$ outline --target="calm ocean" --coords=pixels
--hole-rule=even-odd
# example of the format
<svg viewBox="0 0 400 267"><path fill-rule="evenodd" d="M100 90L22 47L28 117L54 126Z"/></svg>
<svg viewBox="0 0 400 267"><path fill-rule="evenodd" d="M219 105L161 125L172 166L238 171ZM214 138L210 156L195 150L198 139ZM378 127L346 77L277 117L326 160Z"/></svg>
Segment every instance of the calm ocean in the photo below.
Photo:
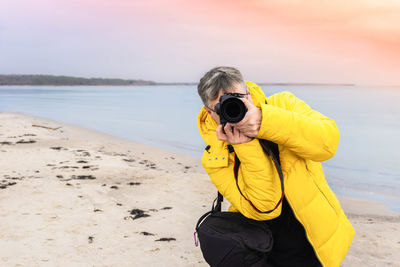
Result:
<svg viewBox="0 0 400 267"><path fill-rule="evenodd" d="M197 130L196 117L202 105L195 86L137 86L133 87L73 86L0 86L0 111L17 112L90 128L122 138L192 155L200 158L205 146ZM391 209L400 212L400 106L400 87L367 87L351 86L347 87L327 86L261 86L267 95L282 91L289 91L305 101L313 108L334 119L341 133L340 145L335 156L323 164L327 179L331 187L336 193L385 203Z"/></svg>

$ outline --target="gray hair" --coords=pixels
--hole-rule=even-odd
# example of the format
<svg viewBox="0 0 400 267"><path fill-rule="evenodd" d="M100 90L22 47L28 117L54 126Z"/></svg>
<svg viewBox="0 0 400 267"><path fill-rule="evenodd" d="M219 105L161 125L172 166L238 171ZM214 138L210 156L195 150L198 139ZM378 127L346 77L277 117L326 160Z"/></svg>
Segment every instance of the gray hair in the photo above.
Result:
<svg viewBox="0 0 400 267"><path fill-rule="evenodd" d="M216 99L218 96L220 91L227 92L233 87L235 83L238 83L242 88L246 88L246 84L240 71L233 67L219 66L221 67L216 67L207 72L201 79L197 87L198 89L198 93L202 101L205 106L210 108L208 101Z"/></svg>

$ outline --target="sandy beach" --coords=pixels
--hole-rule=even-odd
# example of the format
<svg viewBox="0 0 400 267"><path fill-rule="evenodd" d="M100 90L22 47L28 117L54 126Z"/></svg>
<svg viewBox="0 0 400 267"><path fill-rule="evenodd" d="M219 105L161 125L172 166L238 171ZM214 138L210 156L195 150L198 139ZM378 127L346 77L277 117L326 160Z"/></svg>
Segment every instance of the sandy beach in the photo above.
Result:
<svg viewBox="0 0 400 267"><path fill-rule="evenodd" d="M194 246L193 237L194 227L198 217L210 209L211 204L216 195L216 190L201 166L200 159L136 143L84 128L16 113L0 112L0 215L2 219L0 226L0 266L208 266L203 259L199 248ZM382 204L346 197L339 196L339 200L356 230L356 236L342 266L400 266L400 214L387 210Z"/></svg>

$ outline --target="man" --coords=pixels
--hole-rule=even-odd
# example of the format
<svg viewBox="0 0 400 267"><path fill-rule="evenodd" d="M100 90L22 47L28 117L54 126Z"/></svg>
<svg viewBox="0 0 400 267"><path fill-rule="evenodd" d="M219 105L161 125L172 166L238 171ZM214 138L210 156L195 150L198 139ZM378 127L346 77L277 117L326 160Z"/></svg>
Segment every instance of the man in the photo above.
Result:
<svg viewBox="0 0 400 267"><path fill-rule="evenodd" d="M257 220L266 220L272 231L274 239L274 246L268 258L269 264L273 266L340 266L352 241L355 231L345 215L336 197L326 182L320 162L327 160L335 154L339 140L339 132L333 120L312 109L303 101L287 91L266 97L260 87L251 82L245 82L241 74L237 69L229 67L216 67L205 74L198 85L198 92L204 104L197 118L199 130L207 146L202 158L202 164L217 189L230 203L229 211L238 212L249 218ZM215 106L219 101L219 97L227 93L238 93L245 97L241 98L247 108L247 113L240 122L233 124L227 123L223 129L219 122L219 116L215 111ZM278 144L280 161L283 174L285 191L283 201L279 176L272 160L263 151L258 139L265 139ZM241 162L236 183L234 171L235 154Z"/></svg>

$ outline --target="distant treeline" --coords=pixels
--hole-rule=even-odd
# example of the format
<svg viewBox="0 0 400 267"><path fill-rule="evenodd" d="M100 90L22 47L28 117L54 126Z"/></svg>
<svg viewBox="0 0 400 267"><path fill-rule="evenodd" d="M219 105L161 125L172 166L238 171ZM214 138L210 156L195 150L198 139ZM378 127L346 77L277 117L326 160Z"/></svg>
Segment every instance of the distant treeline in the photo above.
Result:
<svg viewBox="0 0 400 267"><path fill-rule="evenodd" d="M139 85L197 85L197 83L191 82L158 83L160 82L140 80L130 80L106 78L87 78L66 76L44 75L22 75L12 74L10 75L0 75L0 85L46 85L61 86L65 85L69 86L78 85L87 85L91 86L102 85L114 86ZM316 86L353 86L356 84L334 83L265 83L256 83L260 85L273 86Z"/></svg>
<svg viewBox="0 0 400 267"><path fill-rule="evenodd" d="M111 79L99 78L86 78L66 76L42 75L0 75L0 85L60 85L99 85L157 85L157 83L152 81L138 80Z"/></svg>

